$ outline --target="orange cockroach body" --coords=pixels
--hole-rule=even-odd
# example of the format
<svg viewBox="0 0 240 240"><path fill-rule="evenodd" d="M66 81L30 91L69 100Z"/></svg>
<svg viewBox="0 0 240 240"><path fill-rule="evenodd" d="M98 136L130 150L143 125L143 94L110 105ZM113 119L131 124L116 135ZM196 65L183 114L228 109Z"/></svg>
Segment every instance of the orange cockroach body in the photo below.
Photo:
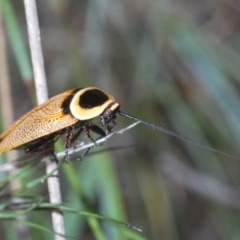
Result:
<svg viewBox="0 0 240 240"><path fill-rule="evenodd" d="M110 95L97 88L90 87L88 88L79 88L70 90L56 96L28 112L19 119L6 131L0 135L0 154L9 150L21 147L25 147L25 152L29 153L32 152L38 152L44 150L47 144L56 140L62 133L67 133L66 146L67 152L75 138L72 132L76 129L80 129L81 132L85 128L90 138L89 132L91 130L105 137L105 132L95 124L91 123L90 120L101 114L102 123L107 126L107 130L111 132L111 128L108 124L113 121L114 118L112 114L119 109L119 104L115 102L114 98Z"/></svg>

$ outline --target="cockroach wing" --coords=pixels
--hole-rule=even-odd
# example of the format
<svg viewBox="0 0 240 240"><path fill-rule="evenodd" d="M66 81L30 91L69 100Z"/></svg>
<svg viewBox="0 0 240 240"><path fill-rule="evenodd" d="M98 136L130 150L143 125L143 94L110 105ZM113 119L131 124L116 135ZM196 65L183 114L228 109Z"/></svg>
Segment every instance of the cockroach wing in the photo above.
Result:
<svg viewBox="0 0 240 240"><path fill-rule="evenodd" d="M59 131L72 125L79 121L79 120L75 118L69 113L65 114L63 110L62 104L67 98L73 94L74 89L65 92L61 94L57 95L50 99L46 102L42 104L28 112L15 122L10 128L0 135L0 154L7 151L21 146L31 142L35 140L53 133Z"/></svg>

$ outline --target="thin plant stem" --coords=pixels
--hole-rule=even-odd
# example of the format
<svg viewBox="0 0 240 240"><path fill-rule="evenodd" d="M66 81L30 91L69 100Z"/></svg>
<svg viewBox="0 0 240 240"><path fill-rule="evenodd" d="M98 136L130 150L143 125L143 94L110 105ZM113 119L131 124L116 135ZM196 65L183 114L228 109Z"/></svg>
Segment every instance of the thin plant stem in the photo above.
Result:
<svg viewBox="0 0 240 240"><path fill-rule="evenodd" d="M40 30L39 26L38 19L36 4L35 0L24 0L29 38L32 62L33 66L35 83L36 89L38 105L48 100L48 94L46 77L44 67L44 63L41 44ZM62 203L61 197L60 186L57 170L54 177L50 177L47 182L48 186L50 202L53 203ZM66 238L62 237L65 235L64 219L62 213L56 212L52 212L52 219L54 232L59 234L55 234L55 240L62 240ZM49 156L49 159L46 163L46 172L49 173L55 168L57 163L53 161L51 161Z"/></svg>

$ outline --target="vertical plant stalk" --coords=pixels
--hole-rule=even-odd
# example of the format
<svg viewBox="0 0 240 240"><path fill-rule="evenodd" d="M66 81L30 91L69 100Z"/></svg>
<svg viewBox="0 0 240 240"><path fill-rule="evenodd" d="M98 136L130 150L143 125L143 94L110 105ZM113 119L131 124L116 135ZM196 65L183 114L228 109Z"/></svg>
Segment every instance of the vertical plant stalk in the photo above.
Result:
<svg viewBox="0 0 240 240"><path fill-rule="evenodd" d="M44 102L48 99L48 94L46 78L44 67L43 55L42 53L40 33L36 4L35 0L24 0L27 23L29 39L31 55L34 73L34 77L36 89L38 105ZM48 178L48 186L50 201L52 203L61 203L61 198L60 185L58 175L58 171L55 171L54 177ZM53 212L52 215L53 228L55 233L55 240L63 240L65 235L65 231L63 215L58 212ZM46 166L46 172L49 173L56 168L56 163L51 161L49 156L49 161L47 161Z"/></svg>

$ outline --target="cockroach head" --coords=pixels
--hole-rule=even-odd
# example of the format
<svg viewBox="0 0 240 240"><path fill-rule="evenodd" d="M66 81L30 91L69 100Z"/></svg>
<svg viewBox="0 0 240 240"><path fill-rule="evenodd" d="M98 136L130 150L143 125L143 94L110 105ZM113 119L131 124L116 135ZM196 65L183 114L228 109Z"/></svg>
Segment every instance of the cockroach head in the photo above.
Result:
<svg viewBox="0 0 240 240"><path fill-rule="evenodd" d="M101 115L101 117L100 115L101 121L104 126L112 122L113 122L116 117L116 113L118 112L120 107L119 103L113 102L111 104L107 106L107 107Z"/></svg>

